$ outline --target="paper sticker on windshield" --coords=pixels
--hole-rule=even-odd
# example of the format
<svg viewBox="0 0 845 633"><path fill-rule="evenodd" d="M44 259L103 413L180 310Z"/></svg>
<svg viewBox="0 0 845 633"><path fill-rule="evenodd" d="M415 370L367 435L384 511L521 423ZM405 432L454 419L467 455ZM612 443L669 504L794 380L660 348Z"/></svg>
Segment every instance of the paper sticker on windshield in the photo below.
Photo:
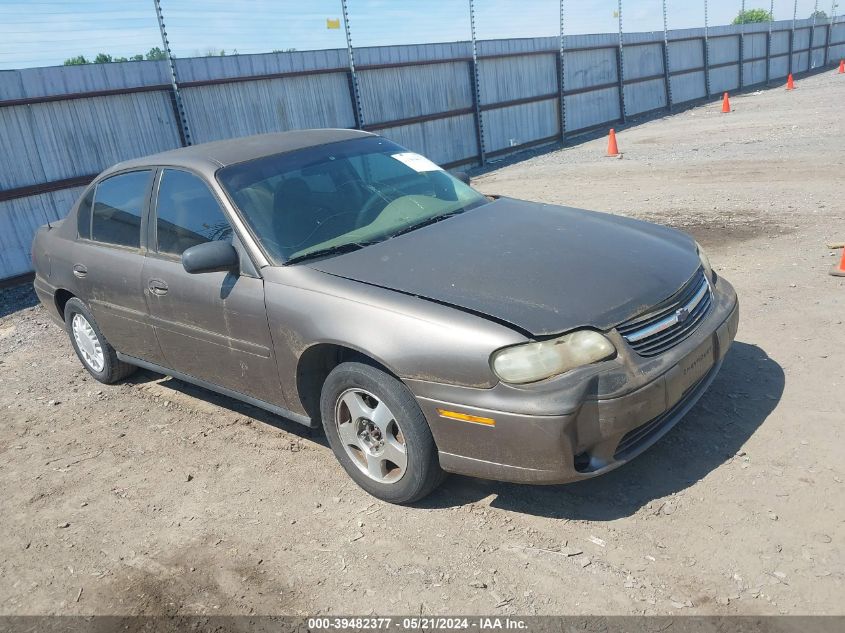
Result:
<svg viewBox="0 0 845 633"><path fill-rule="evenodd" d="M404 152L391 155L394 159L398 160L415 171L420 172L442 171L442 168L423 156L412 152Z"/></svg>

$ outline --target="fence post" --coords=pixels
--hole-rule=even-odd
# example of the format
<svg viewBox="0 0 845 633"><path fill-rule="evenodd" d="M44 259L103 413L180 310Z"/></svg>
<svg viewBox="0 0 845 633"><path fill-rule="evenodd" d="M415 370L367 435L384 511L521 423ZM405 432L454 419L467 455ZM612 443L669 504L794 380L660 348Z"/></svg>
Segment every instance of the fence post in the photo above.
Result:
<svg viewBox="0 0 845 633"><path fill-rule="evenodd" d="M769 27L766 42L766 64L765 81L767 87L770 82L771 51L771 49L774 16L774 0L771 0L770 4L769 21Z"/></svg>
<svg viewBox="0 0 845 633"><path fill-rule="evenodd" d="M744 69L745 47L745 23L746 19L745 12L746 1L742 0L741 5L740 35L739 50L739 89L742 90L745 84L744 79Z"/></svg>
<svg viewBox="0 0 845 633"><path fill-rule="evenodd" d="M703 40L704 54L705 88L706 98L709 100L711 96L710 69L710 53L708 17L708 0L704 0L704 16L705 20L704 25L704 36Z"/></svg>
<svg viewBox="0 0 845 633"><path fill-rule="evenodd" d="M192 141L188 124L187 117L179 91L175 63L172 56L166 31L161 7L160 0L153 0L166 60L169 68L171 81L171 96L177 121L179 127L180 139L183 146L190 146Z"/></svg>
<svg viewBox="0 0 845 633"><path fill-rule="evenodd" d="M664 33L663 48L664 82L667 105L667 110L671 113L673 105L670 72L670 60L668 30L668 22L667 1L663 0L662 6L663 14L663 29Z"/></svg>
<svg viewBox="0 0 845 633"><path fill-rule="evenodd" d="M792 75L794 68L794 64L793 59L794 55L795 33L795 28L797 17L798 0L795 0L794 5L793 18L790 32L789 49L789 56L788 73Z"/></svg>
<svg viewBox="0 0 845 633"><path fill-rule="evenodd" d="M815 68L814 59L814 45L817 21L818 4L818 0L815 0L809 41L808 64L808 71L809 71Z"/></svg>
<svg viewBox="0 0 845 633"><path fill-rule="evenodd" d="M481 113L480 80L478 69L478 59L475 21L474 0L469 0L472 54L472 64L471 69L473 88L473 97L475 112L478 153L481 165L485 165L486 161L484 142L482 112Z"/></svg>
<svg viewBox="0 0 845 633"><path fill-rule="evenodd" d="M838 0L832 0L831 11L829 18L826 53L825 58L826 65L830 63L830 53L833 31L836 21L835 19L836 15L835 11L838 5Z"/></svg>
<svg viewBox="0 0 845 633"><path fill-rule="evenodd" d="M831 8L831 12L828 18L826 34L826 43L824 59L824 65L826 68L830 61L830 52L832 35L834 22L835 10L837 6L837 0L832 0Z"/></svg>
<svg viewBox="0 0 845 633"><path fill-rule="evenodd" d="M617 51L617 64L618 84L620 111L620 121L624 124L626 120L624 85L624 58L623 37L622 14L622 0L618 0L618 21L619 43Z"/></svg>
<svg viewBox="0 0 845 633"><path fill-rule="evenodd" d="M341 0L341 4L343 17L349 66L347 77L353 109L353 115L355 119L355 125L357 129L363 129L365 123L357 75L355 68L354 56L354 52L352 44L351 31L348 9L347 0Z"/></svg>
<svg viewBox="0 0 845 633"><path fill-rule="evenodd" d="M559 122L561 143L565 143L566 117L565 94L565 73L564 58L565 48L564 35L565 29L564 0L559 0L559 17L560 21L559 28L559 50L557 58L558 83L559 93Z"/></svg>

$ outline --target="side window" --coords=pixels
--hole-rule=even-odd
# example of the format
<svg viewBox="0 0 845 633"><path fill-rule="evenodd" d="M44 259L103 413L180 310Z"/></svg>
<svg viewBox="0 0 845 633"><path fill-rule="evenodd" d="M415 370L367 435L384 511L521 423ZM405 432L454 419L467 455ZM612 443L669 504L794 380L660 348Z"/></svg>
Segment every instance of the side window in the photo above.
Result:
<svg viewBox="0 0 845 633"><path fill-rule="evenodd" d="M149 182L151 172L147 170L127 173L111 177L99 183L95 190L92 218L91 239L101 242L137 248L140 246L140 235L141 217Z"/></svg>
<svg viewBox="0 0 845 633"><path fill-rule="evenodd" d="M91 215L95 189L93 186L84 195L78 206L77 215L78 237L85 239L90 239L91 235Z"/></svg>
<svg viewBox="0 0 845 633"><path fill-rule="evenodd" d="M163 172L159 187L157 207L157 230L158 252L179 255L189 247L206 242L219 240L232 241L232 229L216 199L207 186L200 178L187 172L167 169Z"/></svg>

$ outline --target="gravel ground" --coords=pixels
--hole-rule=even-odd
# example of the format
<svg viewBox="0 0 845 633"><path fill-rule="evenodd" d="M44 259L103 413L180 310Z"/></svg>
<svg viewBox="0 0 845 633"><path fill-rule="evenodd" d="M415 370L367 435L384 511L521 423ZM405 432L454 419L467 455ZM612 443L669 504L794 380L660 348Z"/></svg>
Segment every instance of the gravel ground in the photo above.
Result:
<svg viewBox="0 0 845 633"><path fill-rule="evenodd" d="M395 507L376 501L349 482L320 435L231 400L143 371L118 386L100 386L83 371L61 329L51 324L27 286L0 291L0 469L2 532L0 543L0 614L338 614L348 613L615 614L712 614L845 613L845 495L842 457L845 402L845 281L826 274L835 259L824 243L845 238L842 188L845 79L829 73L800 81L793 94L777 89L733 98L734 113L722 116L714 103L619 132L622 160L604 158L603 138L495 168L475 179L482 191L633 215L689 230L707 247L715 268L736 285L743 307L738 339L711 389L678 427L638 460L604 477L574 485L537 488L455 477L417 507Z"/></svg>

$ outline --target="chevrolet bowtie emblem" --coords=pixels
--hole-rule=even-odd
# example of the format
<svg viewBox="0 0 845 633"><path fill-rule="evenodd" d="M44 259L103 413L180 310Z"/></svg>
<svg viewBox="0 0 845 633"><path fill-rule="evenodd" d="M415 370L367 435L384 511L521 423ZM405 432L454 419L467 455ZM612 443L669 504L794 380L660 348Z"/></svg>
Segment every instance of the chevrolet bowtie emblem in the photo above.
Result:
<svg viewBox="0 0 845 633"><path fill-rule="evenodd" d="M675 313L676 318L679 323L686 321L690 314L688 308L680 308Z"/></svg>

